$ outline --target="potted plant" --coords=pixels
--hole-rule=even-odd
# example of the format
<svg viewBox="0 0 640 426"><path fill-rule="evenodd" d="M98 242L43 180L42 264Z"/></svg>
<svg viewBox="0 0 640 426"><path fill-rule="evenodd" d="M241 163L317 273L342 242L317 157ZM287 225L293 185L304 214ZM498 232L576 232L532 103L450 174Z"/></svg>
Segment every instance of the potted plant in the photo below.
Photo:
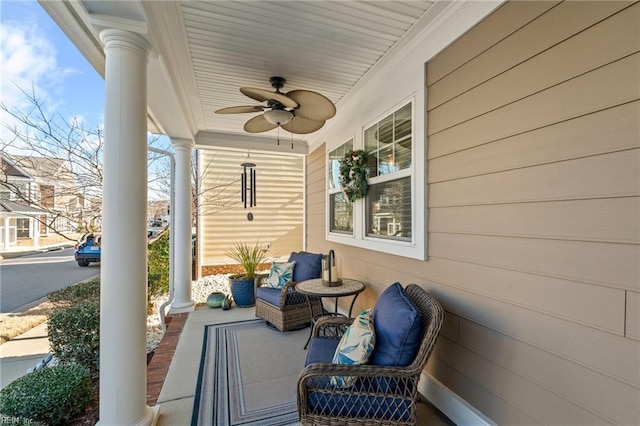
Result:
<svg viewBox="0 0 640 426"><path fill-rule="evenodd" d="M255 285L256 271L259 265L265 261L267 248L258 240L255 244L240 242L236 244L225 254L242 266L244 273L229 276L230 286L234 301L238 307L249 307L255 305Z"/></svg>

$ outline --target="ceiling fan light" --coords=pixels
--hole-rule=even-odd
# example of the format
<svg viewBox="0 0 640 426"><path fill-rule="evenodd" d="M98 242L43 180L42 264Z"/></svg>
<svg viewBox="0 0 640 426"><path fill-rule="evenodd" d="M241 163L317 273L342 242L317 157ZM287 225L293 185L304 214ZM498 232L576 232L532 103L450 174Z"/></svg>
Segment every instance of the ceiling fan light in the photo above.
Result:
<svg viewBox="0 0 640 426"><path fill-rule="evenodd" d="M289 111L282 109L272 109L264 112L264 117L269 123L277 125L282 125L288 123L293 117L293 113Z"/></svg>

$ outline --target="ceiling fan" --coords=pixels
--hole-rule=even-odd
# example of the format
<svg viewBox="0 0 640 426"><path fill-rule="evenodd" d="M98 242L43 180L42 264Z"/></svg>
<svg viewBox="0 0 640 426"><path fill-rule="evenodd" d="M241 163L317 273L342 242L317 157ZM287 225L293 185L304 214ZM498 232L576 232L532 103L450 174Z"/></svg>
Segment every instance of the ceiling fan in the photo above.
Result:
<svg viewBox="0 0 640 426"><path fill-rule="evenodd" d="M266 103L266 105L240 106L228 107L214 111L219 114L230 114L264 112L260 115L252 118L245 123L244 130L250 133L260 133L274 129L279 126L291 133L300 134L308 134L320 129L328 119L332 118L336 113L335 105L326 97L316 92L305 90L293 90L285 94L279 91L284 86L286 79L275 76L270 78L270 84L277 90L273 92L259 88L243 87L239 89L243 94L255 100Z"/></svg>

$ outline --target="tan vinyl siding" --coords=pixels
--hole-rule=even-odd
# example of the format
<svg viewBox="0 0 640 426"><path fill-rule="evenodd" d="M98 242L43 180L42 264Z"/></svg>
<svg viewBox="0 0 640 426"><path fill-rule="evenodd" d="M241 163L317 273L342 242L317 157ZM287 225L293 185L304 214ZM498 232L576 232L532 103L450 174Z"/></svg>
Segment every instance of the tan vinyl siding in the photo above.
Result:
<svg viewBox="0 0 640 426"><path fill-rule="evenodd" d="M325 237L325 150L323 145L307 158L308 188L308 248L314 252L334 249L343 266L343 275L366 280L368 287L355 308L371 307L377 295L392 282L417 282L435 294L448 311L445 326L427 371L498 424L640 424L640 2L508 2L427 63L427 176L429 187L428 262L326 242Z"/></svg>
<svg viewBox="0 0 640 426"><path fill-rule="evenodd" d="M245 209L240 198L240 175L242 171L241 163L247 161L247 153L238 151L214 150L202 150L200 163L203 173L203 185L205 197L216 194L214 198L218 202L201 205L202 235L202 266L228 263L228 259L224 254L234 243L240 241L253 242L257 240L271 244L269 255L275 257L288 257L291 251L298 251L302 249L303 215L303 157L261 153L250 153L250 161L256 164L256 207ZM252 212L254 216L253 222L247 220L247 212Z"/></svg>

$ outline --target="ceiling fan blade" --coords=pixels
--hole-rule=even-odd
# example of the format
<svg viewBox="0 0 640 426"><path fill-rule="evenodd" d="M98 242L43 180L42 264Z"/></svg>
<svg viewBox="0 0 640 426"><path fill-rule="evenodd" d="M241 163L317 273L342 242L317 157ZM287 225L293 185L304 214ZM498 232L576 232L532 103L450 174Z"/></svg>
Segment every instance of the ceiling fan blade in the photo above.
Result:
<svg viewBox="0 0 640 426"><path fill-rule="evenodd" d="M312 120L323 120L325 121L335 116L336 112L335 105L326 97L316 92L305 90L294 90L287 93L286 95L301 106L295 110L296 117L299 117Z"/></svg>
<svg viewBox="0 0 640 426"><path fill-rule="evenodd" d="M262 102L270 100L273 100L278 102L284 106L290 108L298 108L298 103L284 94L258 88L243 87L239 89L243 94L255 100Z"/></svg>
<svg viewBox="0 0 640 426"><path fill-rule="evenodd" d="M292 120L285 124L280 126L291 133L300 134L308 134L320 129L325 124L325 120L311 120L296 116Z"/></svg>
<svg viewBox="0 0 640 426"><path fill-rule="evenodd" d="M217 110L215 113L222 114L230 114L245 113L249 113L260 112L264 110L264 106L236 106L234 107L228 107Z"/></svg>
<svg viewBox="0 0 640 426"><path fill-rule="evenodd" d="M259 133L271 130L276 128L278 124L272 124L267 121L264 117L264 115L259 115L247 121L244 126L244 130L249 133Z"/></svg>

